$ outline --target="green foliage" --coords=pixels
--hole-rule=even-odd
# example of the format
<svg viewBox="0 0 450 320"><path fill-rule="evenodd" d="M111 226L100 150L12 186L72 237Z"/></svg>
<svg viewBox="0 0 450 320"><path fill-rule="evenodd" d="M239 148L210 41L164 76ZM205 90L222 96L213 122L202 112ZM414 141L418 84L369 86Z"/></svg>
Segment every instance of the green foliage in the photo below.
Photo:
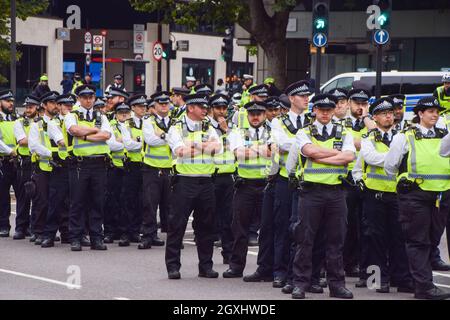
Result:
<svg viewBox="0 0 450 320"><path fill-rule="evenodd" d="M258 53L258 47L256 46L244 46L247 48L245 49L249 51L249 56L256 56Z"/></svg>
<svg viewBox="0 0 450 320"><path fill-rule="evenodd" d="M9 65L10 59L10 45L9 41L10 29L9 25L10 19L10 0L0 0L0 65ZM48 0L16 0L16 5L17 17L23 20L30 16L36 15L46 10L48 6ZM8 81L4 76L0 75L0 83L4 83ZM21 55L19 51L17 57L20 60Z"/></svg>

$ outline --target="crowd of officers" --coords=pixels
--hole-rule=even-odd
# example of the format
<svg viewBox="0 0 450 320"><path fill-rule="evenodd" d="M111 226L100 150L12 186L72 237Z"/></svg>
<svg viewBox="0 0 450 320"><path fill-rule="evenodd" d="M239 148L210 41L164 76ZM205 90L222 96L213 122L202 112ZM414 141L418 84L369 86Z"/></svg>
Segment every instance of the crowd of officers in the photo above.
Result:
<svg viewBox="0 0 450 320"><path fill-rule="evenodd" d="M356 287L366 287L374 266L381 275L376 292L387 293L394 287L422 299L447 299L450 294L433 284L432 270L450 271L450 266L442 261L438 247L444 228L450 229L448 214L450 210L450 134L450 76L445 76L437 97L431 96L420 99L414 107L415 118L411 122L404 119L405 97L399 94L376 100L369 105L370 92L363 88L338 89L309 98L311 91L308 81L298 81L288 86L280 96L268 96L268 84L255 85L251 76L247 75L239 102L222 93L214 94L208 85L157 92L148 97L144 94L130 95L119 87L111 87L104 100L95 97L95 87L86 84L76 87L75 95L50 92L41 97L28 96L24 103L25 113L20 117L15 114L13 93L9 90L0 92L0 237L9 237L10 189L12 185L17 199L15 231L13 238L19 240L31 235L30 241L44 248L54 247L54 242L69 243L72 251L81 251L84 245L94 250L107 250L106 243L117 241L120 247L137 241L139 250L166 245L165 260L169 279L179 279L184 235L191 213L199 262L199 277L218 278L212 260L215 240L221 239L223 262L230 266L223 274L224 278L242 278L246 282L268 281L295 299L305 299L305 293L323 293L323 287L329 286L330 297L352 299L354 294L345 286L345 276L359 277ZM252 273L243 277L251 229L259 230L258 268ZM166 243L158 237L158 229L167 234Z"/></svg>

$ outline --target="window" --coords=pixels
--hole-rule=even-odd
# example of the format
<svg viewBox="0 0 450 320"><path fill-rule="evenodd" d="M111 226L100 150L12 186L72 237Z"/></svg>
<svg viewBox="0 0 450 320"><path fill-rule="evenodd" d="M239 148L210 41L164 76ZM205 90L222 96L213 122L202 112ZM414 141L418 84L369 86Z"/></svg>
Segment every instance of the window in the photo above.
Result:
<svg viewBox="0 0 450 320"><path fill-rule="evenodd" d="M437 76L415 76L413 77L403 77L403 83L401 91L402 94L416 94L433 93L436 88L441 85L441 77Z"/></svg>
<svg viewBox="0 0 450 320"><path fill-rule="evenodd" d="M333 81L324 87L321 91L321 93L326 93L336 88L337 86L338 80L335 80Z"/></svg>
<svg viewBox="0 0 450 320"><path fill-rule="evenodd" d="M397 94L400 93L400 89L401 85L402 77L398 76L382 76L381 91L381 96L385 96L393 94ZM363 87L368 89L374 95L375 93L376 77L361 77L361 83Z"/></svg>
<svg viewBox="0 0 450 320"><path fill-rule="evenodd" d="M344 77L346 78L342 78L338 79L337 88L345 89L348 90L352 89L352 86L354 79L353 77Z"/></svg>

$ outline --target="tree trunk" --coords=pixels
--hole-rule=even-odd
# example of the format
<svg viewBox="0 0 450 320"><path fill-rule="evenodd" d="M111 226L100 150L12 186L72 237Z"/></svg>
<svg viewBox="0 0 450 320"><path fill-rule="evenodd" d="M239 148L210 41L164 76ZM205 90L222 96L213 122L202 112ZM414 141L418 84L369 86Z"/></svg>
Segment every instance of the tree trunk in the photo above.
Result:
<svg viewBox="0 0 450 320"><path fill-rule="evenodd" d="M276 86L282 91L287 85L287 47L285 38L280 41L272 42L261 44L261 46L264 50L267 58L268 71L268 75L274 78Z"/></svg>

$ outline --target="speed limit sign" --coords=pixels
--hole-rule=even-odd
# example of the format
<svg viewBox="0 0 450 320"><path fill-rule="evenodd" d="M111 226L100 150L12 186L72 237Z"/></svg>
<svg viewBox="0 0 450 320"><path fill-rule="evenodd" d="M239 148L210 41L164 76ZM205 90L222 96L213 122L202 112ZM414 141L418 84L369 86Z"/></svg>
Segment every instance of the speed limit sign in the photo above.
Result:
<svg viewBox="0 0 450 320"><path fill-rule="evenodd" d="M161 61L161 60L163 56L163 47L162 43L158 42L155 42L153 46L153 51L152 49L153 54L153 58L157 61Z"/></svg>

